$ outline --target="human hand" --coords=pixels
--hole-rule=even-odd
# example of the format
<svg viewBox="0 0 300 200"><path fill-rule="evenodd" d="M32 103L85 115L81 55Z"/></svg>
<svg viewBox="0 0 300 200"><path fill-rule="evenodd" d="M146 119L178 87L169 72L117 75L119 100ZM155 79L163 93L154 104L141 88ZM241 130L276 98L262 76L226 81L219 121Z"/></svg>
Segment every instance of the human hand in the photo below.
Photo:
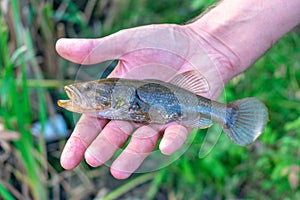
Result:
<svg viewBox="0 0 300 200"><path fill-rule="evenodd" d="M209 98L216 99L220 94L225 84L230 78L230 63L224 55L216 50L222 46L214 41L207 41L205 34L201 36L197 33L189 26L167 25L153 25L124 30L104 38L98 39L62 39L57 42L56 48L58 53L63 57L74 62L84 64L92 64L102 62L108 60L119 60L119 64L110 75L110 77L132 78L139 79L157 79L165 81L169 81L175 74L192 70L196 70L202 74L207 80L211 90L203 95ZM109 120L90 117L83 115L78 122L61 155L61 164L66 169L71 169L77 166L80 161L84 158L89 165L93 166L97 166L101 165L111 158L117 150L123 146L131 135L130 142L124 150L111 165L111 172L114 177L121 179L127 178L141 165L143 161L154 149L159 138L162 138L159 147L160 151L165 155L169 155L179 149L185 141L191 130L176 123L172 123L165 125L145 125L124 121Z"/></svg>

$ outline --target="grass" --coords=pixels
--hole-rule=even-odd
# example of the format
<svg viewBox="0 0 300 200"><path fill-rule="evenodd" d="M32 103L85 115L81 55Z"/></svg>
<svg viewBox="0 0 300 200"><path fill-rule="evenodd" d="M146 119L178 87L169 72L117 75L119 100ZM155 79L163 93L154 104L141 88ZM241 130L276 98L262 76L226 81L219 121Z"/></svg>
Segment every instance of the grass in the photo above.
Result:
<svg viewBox="0 0 300 200"><path fill-rule="evenodd" d="M21 176L20 178L27 183L35 199L47 199L46 191L44 187L44 183L40 182L43 180L38 172L41 170L38 162L33 155L35 147L34 145L32 136L27 127L32 123L32 115L30 109L30 95L27 84L27 75L26 56L31 56L21 50L25 47L30 48L26 50L32 54L32 48L30 39L29 30L24 28L20 23L21 21L19 13L19 6L18 1L11 1L12 10L15 14L13 18L13 23L14 33L16 37L16 45L17 49L14 53L11 60L10 60L8 52L2 52L4 66L0 67L4 71L3 78L5 85L2 94L1 108L5 108L8 110L3 110L2 113L6 113L3 117L4 123L8 129L17 129L21 135L20 140L13 143L21 156L21 161L25 168L27 173L27 177ZM39 118L42 125L45 121L45 104L40 100L40 114ZM7 37L8 38L7 31L3 30L2 33L3 39L1 48L9 49ZM21 81L19 84L14 81L16 77L15 70L17 70ZM43 91L38 90L39 97L43 96ZM44 147L42 141L39 145L40 150ZM13 118L16 122L11 122ZM9 114L6 112L10 111ZM26 43L24 43L24 38ZM34 59L34 57L30 59Z"/></svg>
<svg viewBox="0 0 300 200"><path fill-rule="evenodd" d="M84 6L68 0L56 1L52 5L49 1L21 0L23 1L11 0L8 8L14 15L8 16L1 12L0 27L0 105L0 122L6 129L18 132L20 140L2 141L7 147L6 151L2 150L2 143L0 143L1 151L9 155L9 159L1 160L0 194L3 199L22 199L77 198L88 199L95 198L103 189L105 198L137 197L142 194L134 192L139 191L148 199L156 199L162 197L181 199L228 199L245 198L262 199L287 198L300 199L299 184L300 163L299 159L300 133L299 129L300 121L299 114L300 88L300 39L299 32L292 32L285 36L247 71L230 82L225 89L225 96L227 101L249 96L258 97L265 102L270 112L270 120L264 133L255 145L245 148L235 146L222 134L216 146L207 155L203 152L198 154L206 134L206 130L196 134L192 145L184 155L170 165L154 173L136 175L125 181L117 181L111 178L106 167L92 169L83 163L76 170L66 171L61 169L58 159L65 140L52 142L46 141L42 134L37 138L33 138L30 127L38 120L41 124L41 132L45 131L45 125L49 118L59 111L54 103L57 97L63 95L61 89L64 84L75 77L78 66L61 59L55 54L54 45L57 37L101 37L122 29L150 23L182 23L196 16L215 1L187 1L177 0L163 3L150 1L123 0L120 7L115 0L110 4L104 1L87 1ZM73 119L67 113L63 113L71 128ZM25 13L20 11L21 2L24 7ZM141 189L141 185L147 188Z"/></svg>

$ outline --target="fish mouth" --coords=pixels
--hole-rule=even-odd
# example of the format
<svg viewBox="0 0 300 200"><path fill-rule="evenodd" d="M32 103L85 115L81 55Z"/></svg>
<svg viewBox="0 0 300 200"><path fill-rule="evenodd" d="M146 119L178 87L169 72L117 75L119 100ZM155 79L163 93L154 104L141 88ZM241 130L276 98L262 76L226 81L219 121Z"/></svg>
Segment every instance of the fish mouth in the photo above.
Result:
<svg viewBox="0 0 300 200"><path fill-rule="evenodd" d="M59 100L57 102L58 106L63 108L72 112L81 113L87 113L94 116L96 112L98 112L107 108L108 106L102 105L99 103L92 102L96 100L94 99L89 99L85 97L76 86L72 85L68 85L64 87L64 89L69 99L65 99Z"/></svg>
<svg viewBox="0 0 300 200"><path fill-rule="evenodd" d="M60 107L66 107L71 105L72 103L72 101L70 100L58 100L57 103Z"/></svg>
<svg viewBox="0 0 300 200"><path fill-rule="evenodd" d="M60 107L67 108L67 109L73 107L78 104L80 105L80 101L81 99L79 93L77 89L71 85L67 86L65 86L64 89L69 99L63 100L58 100L58 102L57 102Z"/></svg>

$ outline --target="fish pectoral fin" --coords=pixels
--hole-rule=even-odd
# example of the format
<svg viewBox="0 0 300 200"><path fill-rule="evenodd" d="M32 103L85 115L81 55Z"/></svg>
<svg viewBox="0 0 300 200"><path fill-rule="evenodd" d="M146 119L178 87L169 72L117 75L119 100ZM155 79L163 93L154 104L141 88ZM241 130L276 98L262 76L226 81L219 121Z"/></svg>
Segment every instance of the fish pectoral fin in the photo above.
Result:
<svg viewBox="0 0 300 200"><path fill-rule="evenodd" d="M170 83L177 86L188 90L196 94L201 95L201 94L209 92L210 88L206 78L200 73L198 71L194 70L192 70L176 75L172 80L171 78Z"/></svg>
<svg viewBox="0 0 300 200"><path fill-rule="evenodd" d="M152 122L150 117L149 114L145 113L133 113L135 114L130 114L131 120L135 122L144 123L150 123Z"/></svg>
<svg viewBox="0 0 300 200"><path fill-rule="evenodd" d="M149 105L145 103L138 98L134 98L133 103L132 101L128 109L128 113L131 119L136 122L149 123L151 122L151 118L149 112Z"/></svg>

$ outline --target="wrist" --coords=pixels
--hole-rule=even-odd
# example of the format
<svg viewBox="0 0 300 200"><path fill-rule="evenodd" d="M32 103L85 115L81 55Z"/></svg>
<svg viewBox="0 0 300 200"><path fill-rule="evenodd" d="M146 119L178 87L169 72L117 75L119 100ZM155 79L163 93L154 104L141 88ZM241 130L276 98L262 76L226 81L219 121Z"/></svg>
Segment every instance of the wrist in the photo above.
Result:
<svg viewBox="0 0 300 200"><path fill-rule="evenodd" d="M206 52L217 70L218 75L222 77L224 85L240 72L236 72L237 66L240 66L240 60L239 58L229 47L216 37L210 33L205 30L202 29L192 23L185 26L191 31L193 35L192 37L194 37L198 43Z"/></svg>
<svg viewBox="0 0 300 200"><path fill-rule="evenodd" d="M227 65L221 66L222 70L226 72L225 78L229 79L242 72L246 69L254 62L283 35L299 23L300 15L300 0L295 0L285 1L281 0L265 1L249 0L245 1L237 0L223 0L218 6L211 10L193 23L186 25L189 27L202 38L209 42L210 46L212 46L219 55L223 55L223 59L227 60ZM220 57L218 61L224 62Z"/></svg>

